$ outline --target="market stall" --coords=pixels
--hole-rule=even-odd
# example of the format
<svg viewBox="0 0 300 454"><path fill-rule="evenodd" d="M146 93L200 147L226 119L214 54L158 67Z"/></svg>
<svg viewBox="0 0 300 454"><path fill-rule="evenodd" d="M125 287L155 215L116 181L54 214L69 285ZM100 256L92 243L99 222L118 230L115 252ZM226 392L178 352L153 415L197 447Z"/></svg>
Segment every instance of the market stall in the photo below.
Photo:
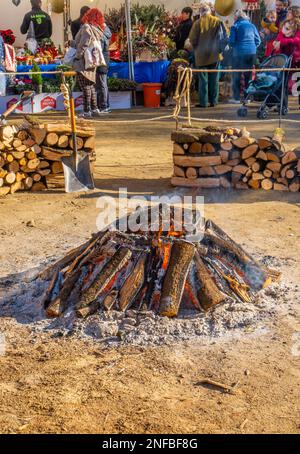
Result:
<svg viewBox="0 0 300 454"><path fill-rule="evenodd" d="M163 5L143 5L136 3L127 2L127 15L124 7L110 9L106 11L105 19L113 34L110 49L111 61L109 71L109 81L111 108L130 108L132 98L131 93L137 86L130 84L129 78L139 85L146 83L165 83L174 47L173 39L179 19L175 13L169 13ZM11 103L15 101L23 90L35 90L37 94L31 102L19 108L19 112L36 113L51 109L60 110L64 109L62 96L60 92L60 80L58 74L50 74L62 70L64 55L63 44L56 45L49 39L43 42L35 49L31 49L29 36L23 46L15 46L16 56L16 68L17 76L8 76L5 96L0 98L0 112L4 111ZM2 35L5 42L11 44L15 44L15 30L5 30ZM75 92L77 110L82 109L82 98L81 93ZM69 10L64 10L63 15L70 14ZM64 22L68 23L70 18L66 17ZM129 25L132 33L127 33Z"/></svg>

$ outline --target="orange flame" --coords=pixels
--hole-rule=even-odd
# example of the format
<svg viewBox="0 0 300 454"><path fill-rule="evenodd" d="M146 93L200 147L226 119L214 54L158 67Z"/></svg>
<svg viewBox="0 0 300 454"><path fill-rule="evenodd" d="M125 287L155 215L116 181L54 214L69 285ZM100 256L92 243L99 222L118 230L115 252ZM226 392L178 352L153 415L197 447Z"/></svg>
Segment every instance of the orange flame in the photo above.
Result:
<svg viewBox="0 0 300 454"><path fill-rule="evenodd" d="M171 252L172 247L171 243L167 243L169 244L165 244L162 246L163 252L163 261L162 268L163 270L167 270L169 263Z"/></svg>
<svg viewBox="0 0 300 454"><path fill-rule="evenodd" d="M191 285L188 281L185 284L185 290L190 300L193 305L197 310L201 310L200 304L196 296L195 295Z"/></svg>

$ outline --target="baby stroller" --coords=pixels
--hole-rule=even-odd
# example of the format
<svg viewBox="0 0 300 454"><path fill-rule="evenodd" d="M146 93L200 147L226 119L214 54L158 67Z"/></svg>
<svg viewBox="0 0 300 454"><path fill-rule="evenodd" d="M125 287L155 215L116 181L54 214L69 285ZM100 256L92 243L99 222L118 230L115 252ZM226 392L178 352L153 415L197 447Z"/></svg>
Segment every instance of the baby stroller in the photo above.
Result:
<svg viewBox="0 0 300 454"><path fill-rule="evenodd" d="M284 116L288 114L288 87L289 73L281 71L279 70L291 68L292 57L288 57L283 54L279 54L268 57L260 66L260 69L269 68L279 69L278 71L262 73L264 72L258 72L256 80L252 80L246 90L246 96L241 107L238 109L237 113L239 117L246 117L248 113L248 109L247 106L253 102L257 102L261 103L259 110L257 112L257 119L267 119L271 108L272 108L280 114Z"/></svg>

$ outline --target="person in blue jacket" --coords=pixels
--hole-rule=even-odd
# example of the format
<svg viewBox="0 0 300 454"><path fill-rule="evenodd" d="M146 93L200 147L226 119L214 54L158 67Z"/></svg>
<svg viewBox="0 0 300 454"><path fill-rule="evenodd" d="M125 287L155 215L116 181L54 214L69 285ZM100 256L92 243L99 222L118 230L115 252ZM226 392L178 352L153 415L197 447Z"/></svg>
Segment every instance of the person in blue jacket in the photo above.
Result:
<svg viewBox="0 0 300 454"><path fill-rule="evenodd" d="M250 20L246 13L242 10L237 10L235 14L235 20L234 24L231 28L230 37L230 46L232 47L233 55L233 69L252 69L256 62L257 54L257 50L261 43L261 39L258 31L254 24ZM231 102L239 104L241 95L241 79L242 73L233 73L233 94L234 98ZM251 71L244 72L245 84L246 89L251 77Z"/></svg>

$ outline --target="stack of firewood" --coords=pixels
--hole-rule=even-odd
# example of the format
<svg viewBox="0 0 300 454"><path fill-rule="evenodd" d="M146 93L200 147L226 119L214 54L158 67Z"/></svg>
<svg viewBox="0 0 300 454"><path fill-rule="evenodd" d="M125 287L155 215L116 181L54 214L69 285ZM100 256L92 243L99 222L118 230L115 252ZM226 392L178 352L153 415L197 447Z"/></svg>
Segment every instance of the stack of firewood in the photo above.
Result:
<svg viewBox="0 0 300 454"><path fill-rule="evenodd" d="M283 131L279 129L276 130L273 137L263 137L257 140L245 129L221 128L209 127L201 130L179 130L172 134L174 162L174 175L171 182L175 186L181 186L207 188L221 188L251 189L279 190L295 192L300 191L300 149L288 150L283 143Z"/></svg>
<svg viewBox="0 0 300 454"><path fill-rule="evenodd" d="M43 124L26 124L27 125L15 126L5 126L0 128L0 196L4 196L8 194L12 194L18 191L39 191L56 188L64 188L65 183L62 162L62 157L67 157L72 155L74 146L71 135L71 128L67 123ZM95 152L95 132L94 128L84 125L80 125L77 137L77 146L79 150L83 150L89 153L91 160L94 160Z"/></svg>

